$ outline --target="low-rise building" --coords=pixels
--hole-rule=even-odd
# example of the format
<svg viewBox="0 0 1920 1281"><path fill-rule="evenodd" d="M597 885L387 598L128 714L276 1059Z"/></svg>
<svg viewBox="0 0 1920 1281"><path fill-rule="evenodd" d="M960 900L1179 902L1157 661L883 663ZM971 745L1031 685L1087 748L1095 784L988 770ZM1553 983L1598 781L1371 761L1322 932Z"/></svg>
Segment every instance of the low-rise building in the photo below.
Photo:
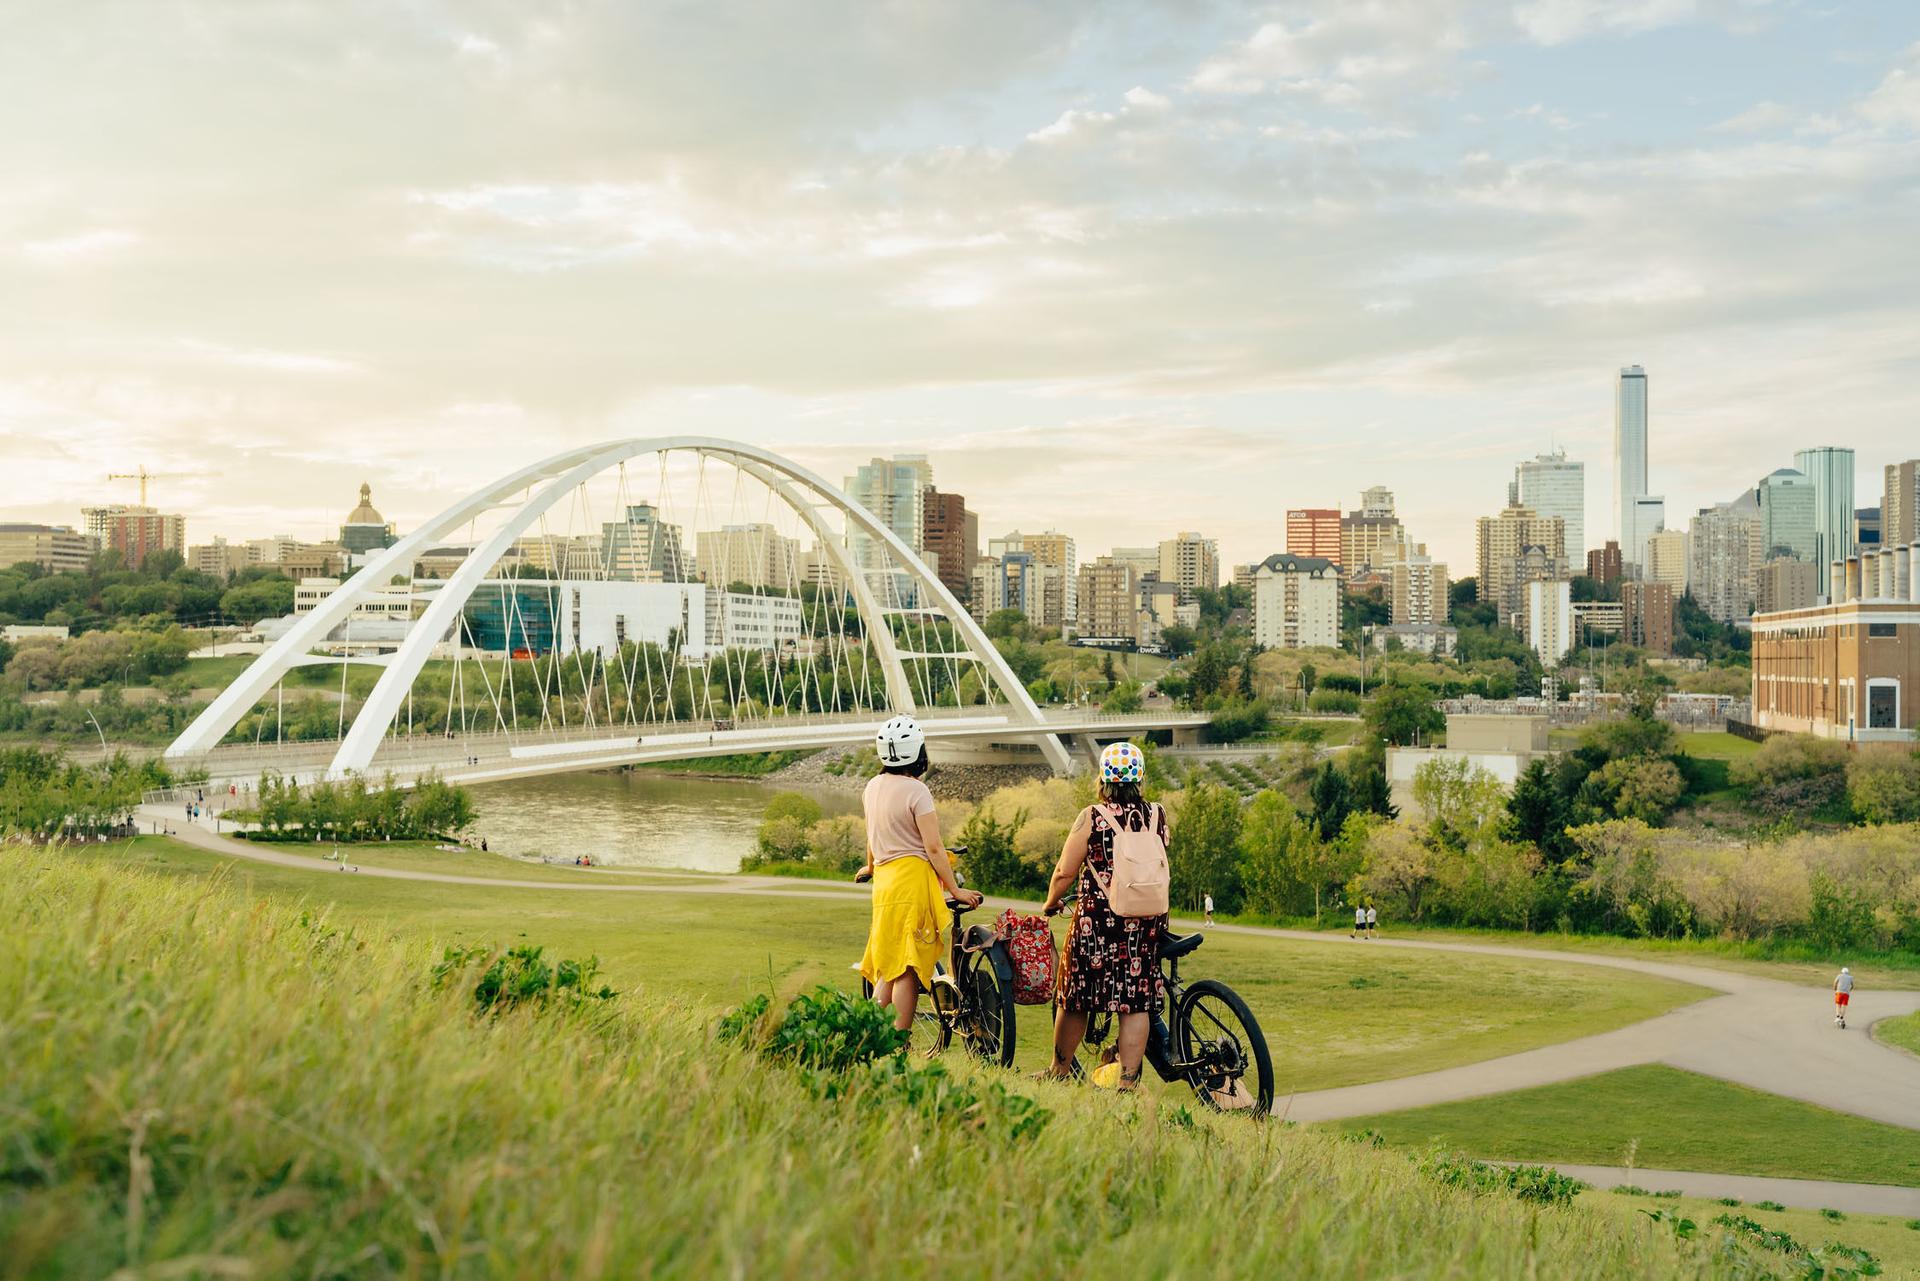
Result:
<svg viewBox="0 0 1920 1281"><path fill-rule="evenodd" d="M210 543L190 547L185 558L186 566L196 572L224 580L245 569L254 562L250 548L245 543L230 543L222 536L215 536Z"/></svg>
<svg viewBox="0 0 1920 1281"><path fill-rule="evenodd" d="M50 572L86 572L100 547L99 539L89 534L80 532L70 527L28 523L0 523L0 569L28 562Z"/></svg>
<svg viewBox="0 0 1920 1281"><path fill-rule="evenodd" d="M1324 557L1302 556L1287 552L1270 556L1260 564L1254 575L1253 638L1256 644L1269 648L1335 647L1339 644L1340 587L1338 566Z"/></svg>
<svg viewBox="0 0 1920 1281"><path fill-rule="evenodd" d="M0 638L9 643L15 643L23 641L64 641L70 638L70 629L67 625L45 624L10 624L0 629Z"/></svg>
<svg viewBox="0 0 1920 1281"><path fill-rule="evenodd" d="M1458 760L1489 773L1508 793L1531 761L1549 755L1549 724L1546 716L1459 713L1447 715L1446 745L1438 747L1394 747L1387 750L1387 772L1391 800L1403 818L1423 818L1414 796L1414 785L1419 768L1435 760Z"/></svg>
<svg viewBox="0 0 1920 1281"><path fill-rule="evenodd" d="M351 617L355 622L378 620L408 622L414 617L417 605L423 604L415 595L410 582L378 586L357 602ZM308 614L342 585L340 577L316 577L301 578L295 585L293 616L298 617Z"/></svg>
<svg viewBox="0 0 1920 1281"><path fill-rule="evenodd" d="M1852 741L1916 739L1916 696L1920 694L1920 601L1846 599L1829 605L1757 615L1752 620L1752 712L1755 725L1767 730L1803 733Z"/></svg>
<svg viewBox="0 0 1920 1281"><path fill-rule="evenodd" d="M744 649L768 653L793 653L800 649L806 633L801 602L797 597L719 590L709 586L706 591L704 607L706 640L710 652L731 649Z"/></svg>
<svg viewBox="0 0 1920 1281"><path fill-rule="evenodd" d="M1367 635L1374 649L1384 651L1392 648L1395 641L1404 650L1434 657L1450 657L1457 647L1458 629L1450 625L1425 623L1397 624L1372 627Z"/></svg>

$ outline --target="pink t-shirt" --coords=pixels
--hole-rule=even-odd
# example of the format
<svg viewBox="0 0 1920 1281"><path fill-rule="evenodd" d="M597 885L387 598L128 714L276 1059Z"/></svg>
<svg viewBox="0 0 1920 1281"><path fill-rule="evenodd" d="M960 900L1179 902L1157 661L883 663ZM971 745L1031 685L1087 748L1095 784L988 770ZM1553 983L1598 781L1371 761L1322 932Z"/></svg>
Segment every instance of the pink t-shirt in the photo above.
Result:
<svg viewBox="0 0 1920 1281"><path fill-rule="evenodd" d="M863 799L868 841L876 865L904 857L927 858L917 824L917 817L934 813L935 805L929 789L920 780L905 775L883 774L873 777L865 787Z"/></svg>

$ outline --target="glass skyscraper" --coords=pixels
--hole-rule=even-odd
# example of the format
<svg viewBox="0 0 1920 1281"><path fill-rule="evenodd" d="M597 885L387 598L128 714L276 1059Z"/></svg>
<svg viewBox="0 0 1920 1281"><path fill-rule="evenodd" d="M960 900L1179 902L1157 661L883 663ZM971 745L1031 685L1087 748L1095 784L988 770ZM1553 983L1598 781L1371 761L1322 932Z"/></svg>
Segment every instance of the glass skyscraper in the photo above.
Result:
<svg viewBox="0 0 1920 1281"><path fill-rule="evenodd" d="M1568 460L1563 449L1521 463L1516 466L1514 496L1518 504L1530 508L1541 517L1558 517L1562 520L1565 555L1572 564L1584 566L1587 547L1584 530L1585 477L1583 462Z"/></svg>
<svg viewBox="0 0 1920 1281"><path fill-rule="evenodd" d="M1855 551L1855 488L1854 483L1855 455L1851 448L1817 447L1799 451L1795 455L1795 467L1812 481L1814 499L1813 536L1813 560L1820 568L1820 584L1827 584L1827 568L1833 560L1844 560Z"/></svg>
<svg viewBox="0 0 1920 1281"><path fill-rule="evenodd" d="M1655 531L1638 527L1642 513L1637 511L1637 503L1648 494L1648 386L1644 369L1639 364L1621 368L1617 385L1614 445L1614 468L1617 532L1624 559L1635 566L1643 562L1645 537Z"/></svg>
<svg viewBox="0 0 1920 1281"><path fill-rule="evenodd" d="M1813 483L1805 474L1790 468L1779 468L1761 480L1756 488L1761 515L1763 559L1789 557L1817 564L1815 546L1815 493Z"/></svg>

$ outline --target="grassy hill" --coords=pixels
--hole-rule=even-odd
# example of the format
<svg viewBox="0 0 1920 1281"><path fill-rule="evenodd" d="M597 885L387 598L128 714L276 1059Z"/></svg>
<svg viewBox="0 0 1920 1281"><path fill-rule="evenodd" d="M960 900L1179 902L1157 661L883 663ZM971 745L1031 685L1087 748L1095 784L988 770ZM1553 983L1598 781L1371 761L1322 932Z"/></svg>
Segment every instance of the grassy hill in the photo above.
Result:
<svg viewBox="0 0 1920 1281"><path fill-rule="evenodd" d="M1772 1261L1731 1256L1705 1236L1686 1241L1643 1216L1546 1207L1451 1186L1402 1155L1243 1118L1193 1117L1176 1095L1134 1100L1017 1082L1052 1112L1039 1134L1022 1136L952 1117L930 1122L917 1105L860 1085L824 1095L806 1076L716 1041L707 1015L626 995L572 1009L476 1014L470 974L436 991L430 948L340 926L317 911L251 900L222 882L180 879L18 848L0 850L0 1085L0 1254L8 1276L153 1275L927 1276L962 1269L998 1276L1166 1275L1560 1277L1771 1275Z"/></svg>

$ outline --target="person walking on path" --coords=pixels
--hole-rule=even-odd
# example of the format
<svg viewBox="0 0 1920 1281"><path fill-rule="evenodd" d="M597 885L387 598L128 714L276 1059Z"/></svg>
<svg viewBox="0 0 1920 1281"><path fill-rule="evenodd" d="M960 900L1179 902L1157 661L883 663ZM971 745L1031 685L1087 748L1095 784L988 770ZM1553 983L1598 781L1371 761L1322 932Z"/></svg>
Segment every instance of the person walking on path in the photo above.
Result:
<svg viewBox="0 0 1920 1281"><path fill-rule="evenodd" d="M1355 911L1355 917L1353 930L1350 934L1350 938L1363 938L1366 927L1366 907L1356 904Z"/></svg>
<svg viewBox="0 0 1920 1281"><path fill-rule="evenodd" d="M1369 939L1377 939L1377 909L1370 905L1366 909L1366 934Z"/></svg>
<svg viewBox="0 0 1920 1281"><path fill-rule="evenodd" d="M1152 916L1120 916L1109 897L1114 880L1117 824L1132 833L1153 832L1163 849L1171 835L1165 810L1142 797L1145 756L1129 742L1110 744L1101 754L1098 803L1082 809L1070 830L1052 876L1043 910L1048 917L1060 913L1070 890L1078 895L1067 933L1058 995L1052 1066L1038 1075L1043 1079L1069 1079L1092 1012L1117 1015L1118 1091L1132 1091L1139 1085L1151 1014L1162 1001L1158 952L1169 922L1165 912Z"/></svg>
<svg viewBox="0 0 1920 1281"><path fill-rule="evenodd" d="M1833 982L1834 1002L1834 1020L1837 1026L1844 1029L1846 1025L1846 1016L1850 1001L1850 995L1854 986L1854 980L1848 968L1843 966Z"/></svg>
<svg viewBox="0 0 1920 1281"><path fill-rule="evenodd" d="M924 735L912 718L896 715L876 734L876 750L883 768L865 787L862 800L867 830L867 861L855 879L874 884L869 938L859 968L882 1006L893 1010L897 1029L911 1031L920 993L930 988L951 916L947 899L977 907L983 896L959 886L941 837L932 794L921 779L928 767Z"/></svg>
<svg viewBox="0 0 1920 1281"><path fill-rule="evenodd" d="M1204 921L1207 926L1213 926L1214 902L1213 898L1210 892L1204 895Z"/></svg>

